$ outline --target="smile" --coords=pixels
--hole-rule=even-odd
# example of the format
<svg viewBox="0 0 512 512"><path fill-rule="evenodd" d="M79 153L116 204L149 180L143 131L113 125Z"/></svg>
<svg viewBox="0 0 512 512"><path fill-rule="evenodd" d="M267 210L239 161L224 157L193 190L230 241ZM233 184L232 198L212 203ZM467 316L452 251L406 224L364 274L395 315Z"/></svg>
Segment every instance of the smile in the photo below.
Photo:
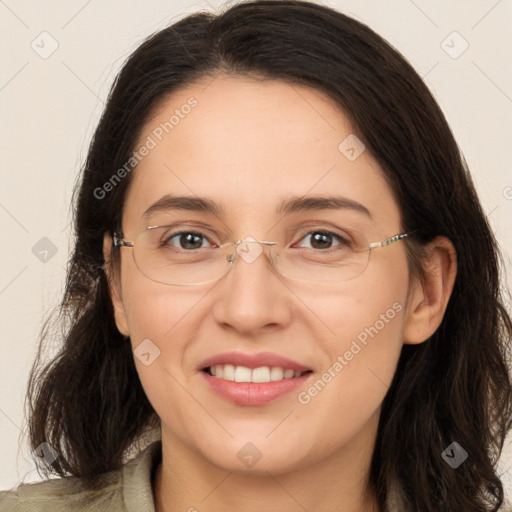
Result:
<svg viewBox="0 0 512 512"><path fill-rule="evenodd" d="M237 366L230 364L220 364L204 369L210 375L219 379L236 382L255 383L266 383L301 377L303 375L312 372L309 370L303 371L285 368L277 366L273 367L265 366L254 368L253 369L243 366Z"/></svg>
<svg viewBox="0 0 512 512"><path fill-rule="evenodd" d="M306 387L306 383L312 379L314 374L310 369L305 371L288 369L280 367L260 367L251 369L246 367L225 364L206 368L199 373L208 389L224 400L240 406L261 406L287 395L295 396L301 388ZM216 372L214 376L211 371Z"/></svg>

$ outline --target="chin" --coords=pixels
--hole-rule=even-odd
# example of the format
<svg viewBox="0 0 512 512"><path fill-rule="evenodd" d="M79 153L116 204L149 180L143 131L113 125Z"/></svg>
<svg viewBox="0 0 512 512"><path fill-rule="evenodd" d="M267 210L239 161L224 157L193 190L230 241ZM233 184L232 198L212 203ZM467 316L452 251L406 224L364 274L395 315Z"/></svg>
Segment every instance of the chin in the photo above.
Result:
<svg viewBox="0 0 512 512"><path fill-rule="evenodd" d="M211 450L207 453L203 452L203 456L209 460L213 465L225 471L256 476L268 476L268 472L276 475L290 472L307 466L307 454L302 454L298 453L297 446L283 446L282 442L276 439L277 443L255 441L254 443L249 441L240 442L231 440L229 446L225 446L217 445L217 449L213 452Z"/></svg>

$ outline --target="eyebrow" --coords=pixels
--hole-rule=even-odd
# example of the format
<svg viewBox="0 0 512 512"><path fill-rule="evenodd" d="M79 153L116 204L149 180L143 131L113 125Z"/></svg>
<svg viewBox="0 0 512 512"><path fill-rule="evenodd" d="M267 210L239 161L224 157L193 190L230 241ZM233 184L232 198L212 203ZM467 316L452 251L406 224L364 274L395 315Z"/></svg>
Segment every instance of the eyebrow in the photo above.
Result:
<svg viewBox="0 0 512 512"><path fill-rule="evenodd" d="M172 210L181 210L212 213L217 216L222 216L224 212L223 206L216 203L210 199L190 196L181 196L165 195L148 208L143 214L143 218L148 218L153 214L158 212Z"/></svg>
<svg viewBox="0 0 512 512"><path fill-rule="evenodd" d="M310 196L294 198L287 201L283 201L277 209L277 213L287 215L293 213L295 213L322 210L327 209L331 210L336 209L350 209L372 218L370 212L365 206L358 202L351 199L340 196L332 196Z"/></svg>
<svg viewBox="0 0 512 512"><path fill-rule="evenodd" d="M282 202L275 211L279 215L288 215L294 213L306 212L322 210L349 209L365 215L372 218L370 211L362 204L351 199L340 196L312 196L293 198ZM159 199L144 212L143 218L148 218L153 214L158 212L172 210L179 210L211 213L219 217L223 215L224 211L224 207L207 198L188 196L177 196L168 194Z"/></svg>

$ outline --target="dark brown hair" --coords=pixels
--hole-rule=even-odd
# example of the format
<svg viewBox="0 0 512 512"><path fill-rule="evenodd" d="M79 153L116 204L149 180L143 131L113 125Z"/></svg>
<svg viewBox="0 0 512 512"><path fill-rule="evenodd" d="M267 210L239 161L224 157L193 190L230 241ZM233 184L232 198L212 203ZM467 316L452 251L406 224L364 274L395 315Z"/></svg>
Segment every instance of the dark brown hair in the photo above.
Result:
<svg viewBox="0 0 512 512"><path fill-rule="evenodd" d="M124 201L131 174L116 183L105 197L98 198L98 191L131 157L142 130L154 108L163 98L200 78L223 73L282 80L323 91L350 118L364 144L382 168L400 207L404 231L418 230L407 247L422 246L440 234L451 239L457 253L458 274L442 324L431 338L420 345L404 345L393 382L384 400L371 470L371 482L383 507L392 481L401 483L409 511L496 511L503 501L503 489L496 467L512 417L512 389L508 365L512 327L500 290L500 260L497 244L481 207L467 167L442 112L422 80L402 55L365 25L330 8L304 1L257 0L237 4L217 15L205 12L189 15L151 36L130 56L115 81L89 150L76 197L74 250L68 268L65 295L57 316L44 327L39 353L30 377L28 399L30 437L33 448L47 441L60 455L49 470L58 475L76 475L93 486L97 475L118 468L146 429L159 423L137 376L130 342L116 329L102 252L103 235L120 227ZM42 349L58 319L63 327L63 343L57 355L44 363ZM440 455L455 440L470 454L468 460L454 471Z"/></svg>

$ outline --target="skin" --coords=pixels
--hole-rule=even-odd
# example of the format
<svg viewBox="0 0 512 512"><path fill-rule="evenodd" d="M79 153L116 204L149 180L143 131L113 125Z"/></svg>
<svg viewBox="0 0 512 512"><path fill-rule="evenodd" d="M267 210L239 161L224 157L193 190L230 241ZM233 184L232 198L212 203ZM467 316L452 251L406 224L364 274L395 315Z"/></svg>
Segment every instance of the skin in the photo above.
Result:
<svg viewBox="0 0 512 512"><path fill-rule="evenodd" d="M273 273L264 254L250 265L239 259L230 272L217 282L198 286L170 286L151 281L138 271L129 248L121 248L120 280L113 278L112 295L118 329L130 339L134 348L148 338L162 351L149 367L135 360L143 388L161 420L163 457L153 485L157 512L239 510L347 512L379 510L367 481L382 402L391 383L403 343L422 343L439 327L452 289L456 271L455 252L449 240L439 237L426 248L430 256L424 286L409 277L404 241L374 251L363 275L334 287L293 282ZM379 167L367 150L351 162L337 149L341 141L354 132L348 119L319 91L278 81L259 81L246 77L220 75L195 83L165 99L154 112L141 135L140 142L193 95L199 104L139 163L127 194L123 215L124 239L133 240L140 227L165 223L170 213L159 213L144 225L140 220L144 211L166 193L207 197L224 207L224 216L184 211L176 213L184 221L201 219L228 233L232 242L250 236L260 240L275 240L283 228L305 221L325 222L334 215L342 215L366 233L370 242L381 241L402 231L400 211ZM268 351L296 360L315 371L305 390L343 354L361 331L374 324L396 302L403 307L307 406L299 403L295 391L264 406L240 406L219 397L204 384L196 366L209 356L232 350L253 353ZM317 211L294 214L284 219L274 212L282 200L305 195L331 195L333 191L365 205L373 218L351 211ZM261 452L261 460L247 468L236 455L248 441ZM110 259L111 237L106 232L104 247L106 261Z"/></svg>

